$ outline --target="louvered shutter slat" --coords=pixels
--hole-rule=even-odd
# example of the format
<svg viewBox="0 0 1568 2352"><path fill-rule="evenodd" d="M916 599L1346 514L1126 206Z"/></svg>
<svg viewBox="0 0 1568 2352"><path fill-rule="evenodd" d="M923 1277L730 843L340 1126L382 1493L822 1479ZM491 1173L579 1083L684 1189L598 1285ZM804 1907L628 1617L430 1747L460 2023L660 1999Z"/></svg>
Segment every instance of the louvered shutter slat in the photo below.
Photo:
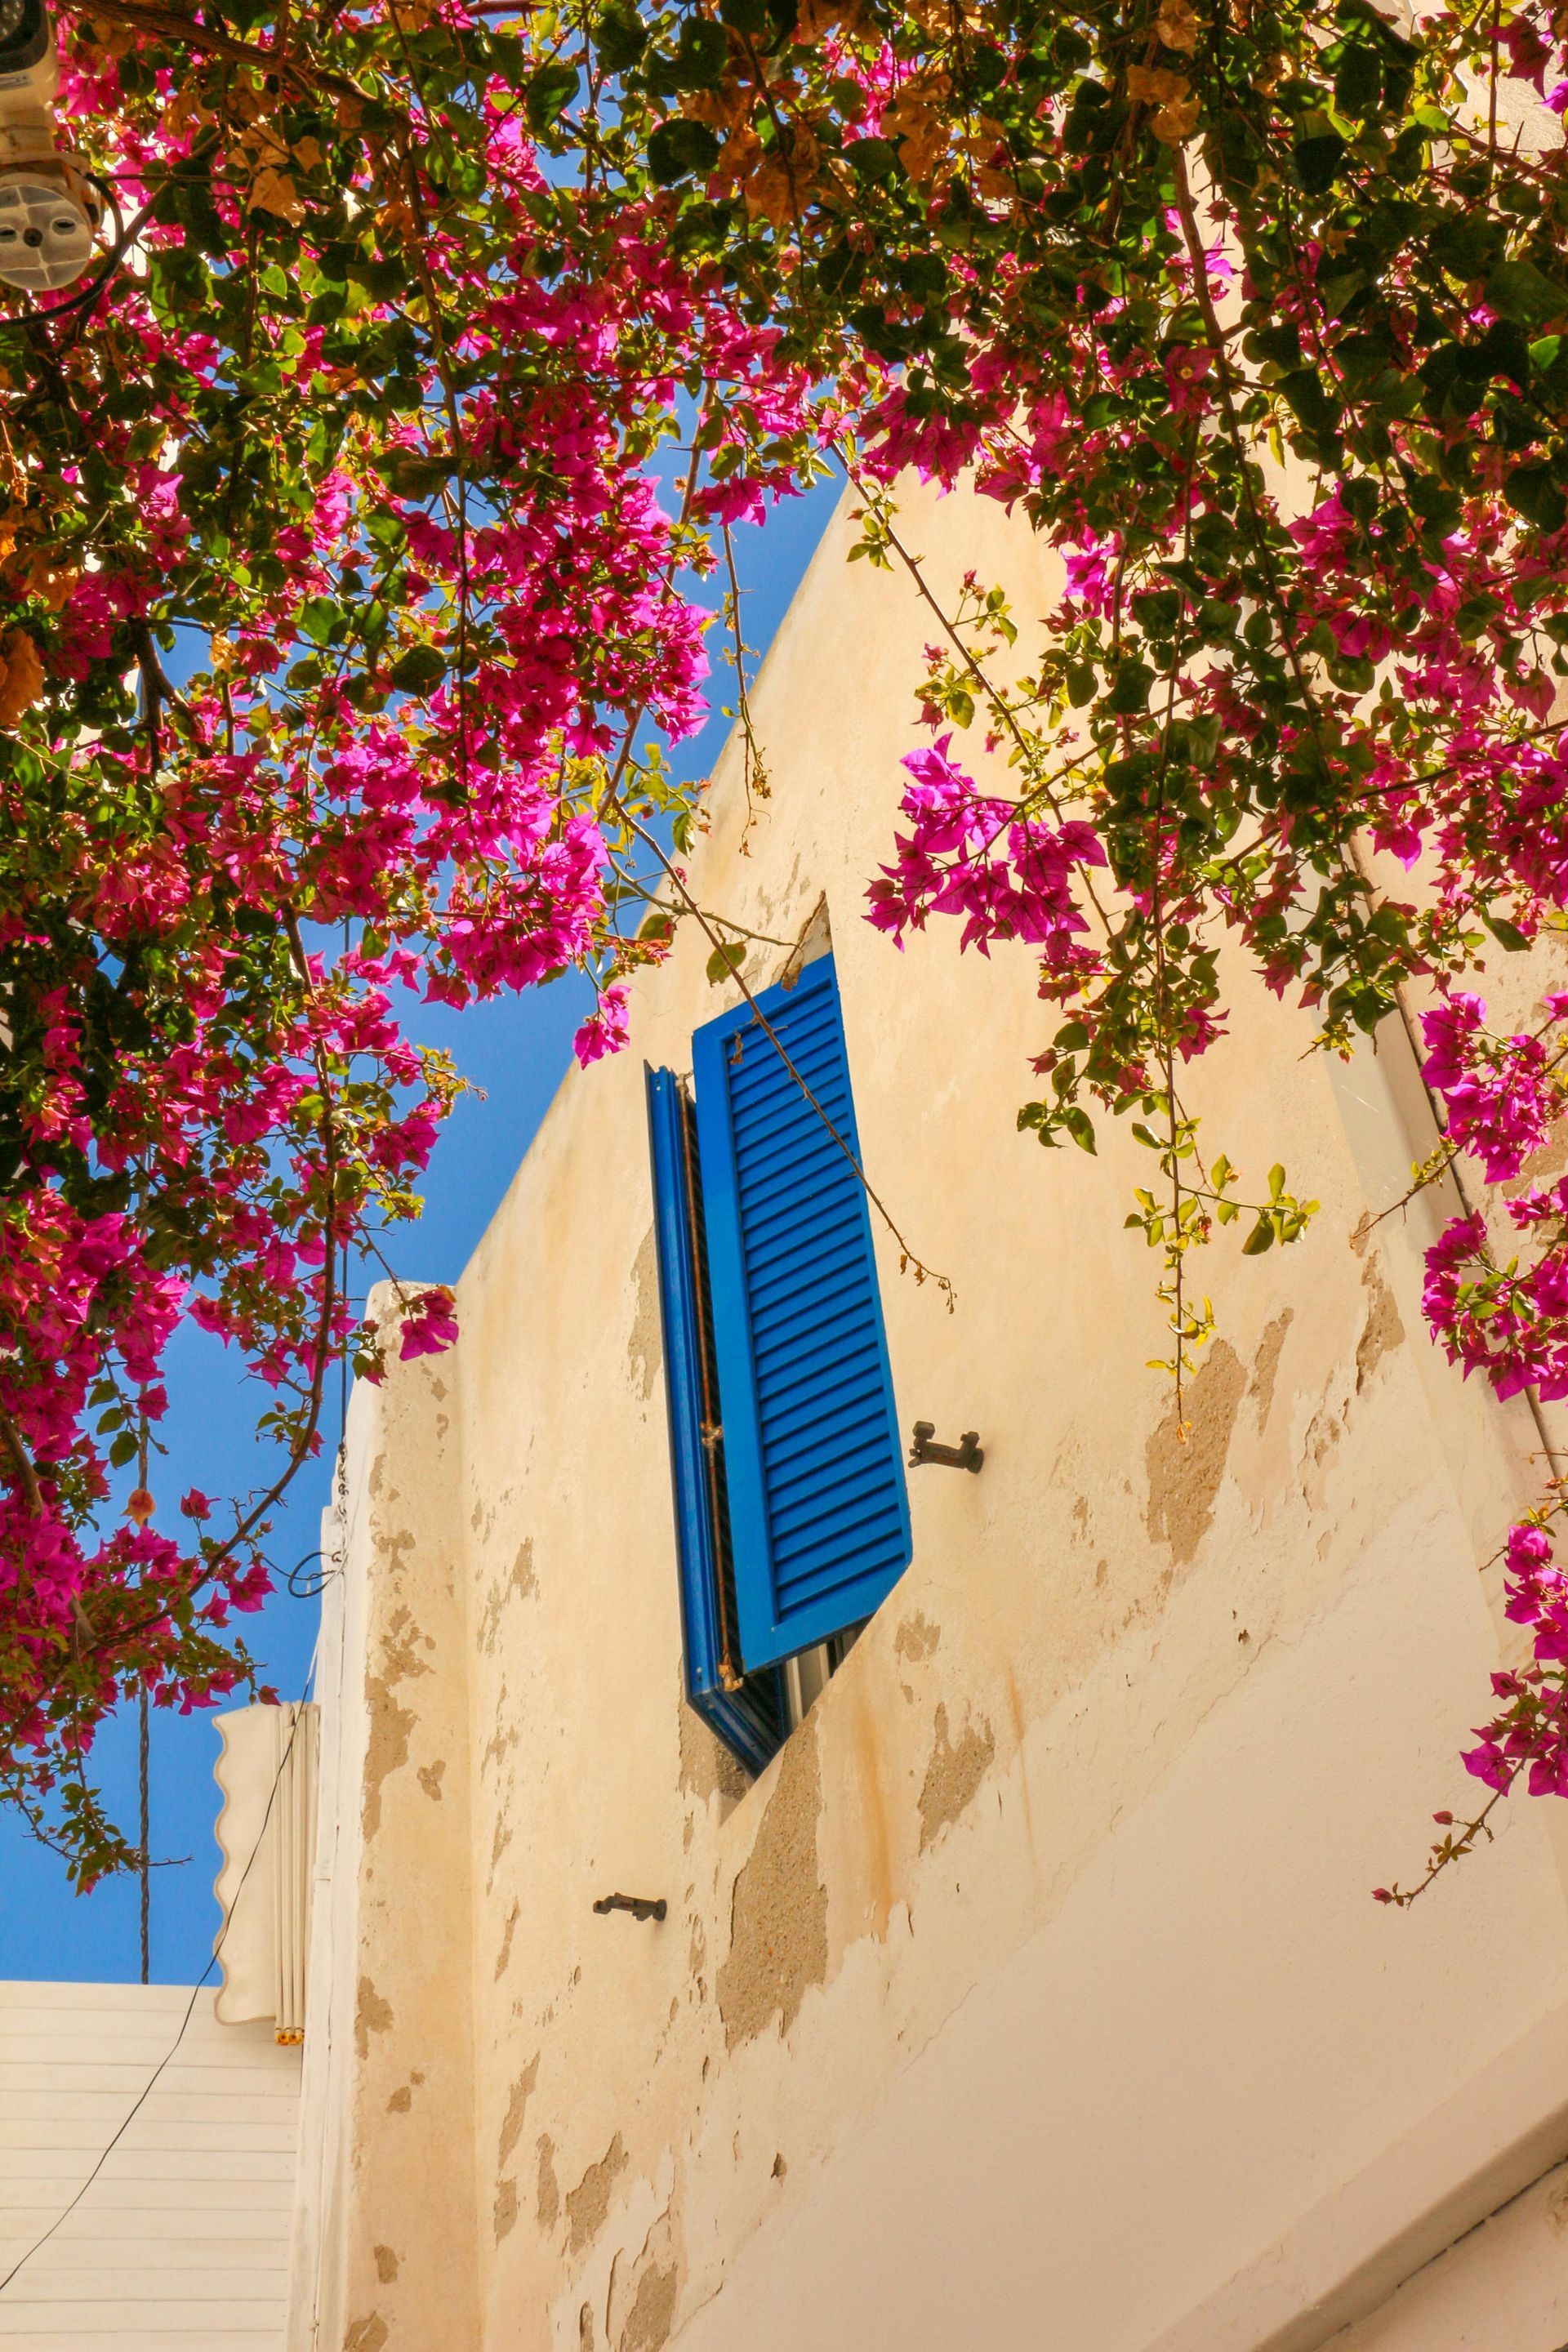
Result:
<svg viewBox="0 0 1568 2352"><path fill-rule="evenodd" d="M768 991L758 1005L816 1101L808 1099L747 1003L705 1025L692 1044L740 1643L747 1669L773 1664L871 1615L907 1565L910 1552L908 1501L867 1204L859 1177L821 1114L859 1157L834 963L827 957L807 966L794 986Z"/></svg>

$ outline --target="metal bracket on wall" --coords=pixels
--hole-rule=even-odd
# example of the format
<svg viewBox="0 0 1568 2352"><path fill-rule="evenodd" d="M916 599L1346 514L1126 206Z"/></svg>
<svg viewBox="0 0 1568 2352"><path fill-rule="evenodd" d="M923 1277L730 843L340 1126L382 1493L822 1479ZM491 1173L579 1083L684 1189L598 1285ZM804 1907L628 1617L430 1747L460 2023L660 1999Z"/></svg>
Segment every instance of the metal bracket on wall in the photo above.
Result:
<svg viewBox="0 0 1568 2352"><path fill-rule="evenodd" d="M662 1921L667 1916L668 1906L665 1898L656 1899L635 1897L617 1893L594 1901L593 1907L595 1914L605 1915L616 1911L629 1912L637 1920L653 1919Z"/></svg>
<svg viewBox="0 0 1568 2352"><path fill-rule="evenodd" d="M922 1421L914 1423L910 1454L908 1459L910 1467L929 1464L956 1467L976 1473L981 1469L984 1456L978 1442L978 1432L964 1432L957 1447L934 1442L934 1424Z"/></svg>

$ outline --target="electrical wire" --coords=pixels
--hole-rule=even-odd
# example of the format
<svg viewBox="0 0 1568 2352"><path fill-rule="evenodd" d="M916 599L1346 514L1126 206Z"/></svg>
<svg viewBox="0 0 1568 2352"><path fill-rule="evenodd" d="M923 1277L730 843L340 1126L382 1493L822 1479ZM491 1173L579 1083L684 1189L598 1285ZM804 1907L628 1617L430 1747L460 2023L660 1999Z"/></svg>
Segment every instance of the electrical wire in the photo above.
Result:
<svg viewBox="0 0 1568 2352"><path fill-rule="evenodd" d="M138 1742L140 1859L139 1865L140 1953L141 1981L144 1986L150 1982L150 1919L151 1870L150 1843L150 1727L148 1694L144 1686L139 1695L139 1738Z"/></svg>
<svg viewBox="0 0 1568 2352"><path fill-rule="evenodd" d="M4 2294L21 2270L51 2238L80 2203L181 2046L198 1996L220 1958L242 1894L263 1842L283 1774L291 1755L302 1716L297 1707L288 1742L269 1791L262 1823L210 1958L192 1991L174 2042L155 2068L84 2181L50 2226L19 2257L0 2281L0 2295Z"/></svg>

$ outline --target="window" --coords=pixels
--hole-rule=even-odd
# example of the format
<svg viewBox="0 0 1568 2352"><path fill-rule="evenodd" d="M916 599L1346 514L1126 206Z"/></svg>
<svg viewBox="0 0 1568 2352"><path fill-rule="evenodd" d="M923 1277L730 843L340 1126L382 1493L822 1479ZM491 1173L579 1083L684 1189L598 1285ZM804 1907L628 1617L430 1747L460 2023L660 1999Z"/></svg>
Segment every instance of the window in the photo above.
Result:
<svg viewBox="0 0 1568 2352"><path fill-rule="evenodd" d="M696 1032L690 1083L664 1069L647 1074L688 1692L693 1704L753 1772L774 1752L815 1675L785 1664L829 1643L832 1664L900 1576L911 1555L908 1499L864 1189L838 1139L858 1152L835 967L827 955L756 1000L798 1079L746 1003Z"/></svg>

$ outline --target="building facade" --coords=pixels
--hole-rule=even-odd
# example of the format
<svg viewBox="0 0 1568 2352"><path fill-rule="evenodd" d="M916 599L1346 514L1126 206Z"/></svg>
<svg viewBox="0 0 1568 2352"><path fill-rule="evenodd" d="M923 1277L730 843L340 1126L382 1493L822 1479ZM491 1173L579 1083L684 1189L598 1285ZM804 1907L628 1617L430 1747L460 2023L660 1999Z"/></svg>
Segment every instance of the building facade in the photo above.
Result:
<svg viewBox="0 0 1568 2352"><path fill-rule="evenodd" d="M1237 974L1227 1041L1191 1079L1205 1137L1247 1171L1280 1160L1322 1210L1299 1246L1246 1262L1222 1238L1203 1275L1221 1318L1178 1424L1151 1257L1122 1223L1148 1156L1113 1128L1097 1154L1041 1150L1015 1127L1048 1024L1024 948L962 957L952 924L895 950L863 920L865 885L889 852L931 617L908 579L845 562L852 523L829 530L752 698L773 789L749 807L738 748L722 762L689 877L697 899L753 933L743 971L833 1117L763 1098L778 1054L734 980L712 986L696 925L634 992L631 1050L569 1077L458 1290L460 1343L356 1391L327 1552L320 1775L289 2352L1561 2352L1568 2330L1568 1828L1549 1803L1506 1807L1498 1842L1394 1915L1369 1890L1421 1863L1432 1812L1468 1793L1457 1757L1509 1638L1489 1557L1539 1482L1551 1431L1458 1381L1420 1328L1421 1253L1443 1201L1383 1219L1433 1135L1414 1054L1397 1022L1346 1066L1310 1054L1311 1021ZM1033 622L1058 593L1050 556L988 505L914 498L906 521L941 594L973 566ZM849 1386L792 1405L791 1366L826 1360ZM907 1464L915 1423L981 1462ZM827 1129L853 1146L903 1245L864 1198Z"/></svg>

